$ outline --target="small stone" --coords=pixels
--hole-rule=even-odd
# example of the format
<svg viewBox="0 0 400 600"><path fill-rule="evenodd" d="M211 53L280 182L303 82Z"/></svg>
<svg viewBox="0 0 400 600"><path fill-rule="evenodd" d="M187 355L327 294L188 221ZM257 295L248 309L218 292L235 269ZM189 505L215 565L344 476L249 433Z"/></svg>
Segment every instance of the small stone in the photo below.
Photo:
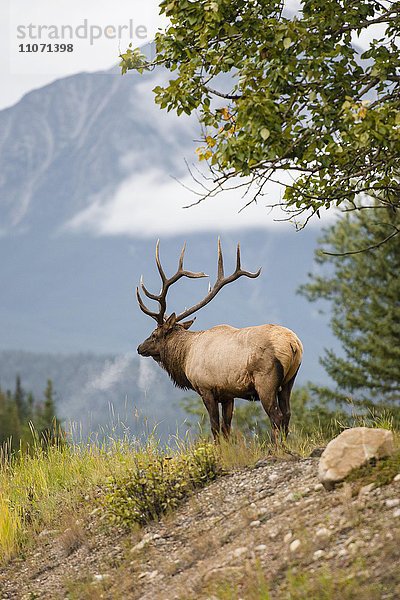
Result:
<svg viewBox="0 0 400 600"><path fill-rule="evenodd" d="M250 504L250 508L253 509L257 508L256 507L256 505L254 502Z"/></svg>
<svg viewBox="0 0 400 600"><path fill-rule="evenodd" d="M261 523L260 520L255 520L251 522L250 522L249 526L253 528L259 527Z"/></svg>
<svg viewBox="0 0 400 600"><path fill-rule="evenodd" d="M93 577L94 582L96 583L104 581L104 580L109 578L111 576L108 574L95 574Z"/></svg>
<svg viewBox="0 0 400 600"><path fill-rule="evenodd" d="M393 513L393 517L396 518L400 517L400 508L396 508L398 509L395 509Z"/></svg>
<svg viewBox="0 0 400 600"><path fill-rule="evenodd" d="M284 543L288 543L291 539L293 535L291 531L287 533L284 537Z"/></svg>
<svg viewBox="0 0 400 600"><path fill-rule="evenodd" d="M351 536L346 540L345 541L344 543L347 547L350 543L354 542L354 539L356 539L352 536Z"/></svg>
<svg viewBox="0 0 400 600"><path fill-rule="evenodd" d="M253 549L256 551L260 552L264 552L267 548L268 547L264 544L261 544L257 546Z"/></svg>
<svg viewBox="0 0 400 600"><path fill-rule="evenodd" d="M152 580L153 579L157 577L159 572L157 571L159 570L155 570L148 573L148 579Z"/></svg>
<svg viewBox="0 0 400 600"><path fill-rule="evenodd" d="M242 556L248 552L248 548L246 547L239 547L232 552L232 556L235 558L238 558Z"/></svg>
<svg viewBox="0 0 400 600"><path fill-rule="evenodd" d="M313 560L318 560L324 556L325 555L325 551L320 549L320 550L315 551L313 555Z"/></svg>
<svg viewBox="0 0 400 600"><path fill-rule="evenodd" d="M268 478L270 481L274 481L278 479L279 477L280 476L276 473L271 473L268 477Z"/></svg>
<svg viewBox="0 0 400 600"><path fill-rule="evenodd" d="M329 531L326 527L322 527L318 529L317 528L316 534L315 534L317 538L326 538L330 536L331 535L331 531Z"/></svg>
<svg viewBox="0 0 400 600"><path fill-rule="evenodd" d="M263 507L261 507L261 508L257 510L257 514L260 516L262 516L268 513L269 512L267 508Z"/></svg>
<svg viewBox="0 0 400 600"><path fill-rule="evenodd" d="M58 530L54 530L56 529L52 530L44 530L39 533L39 537L45 537L57 534L58 532Z"/></svg>
<svg viewBox="0 0 400 600"><path fill-rule="evenodd" d="M338 551L337 556L339 557L343 557L347 555L348 553L346 548L342 548Z"/></svg>
<svg viewBox="0 0 400 600"><path fill-rule="evenodd" d="M284 500L286 502L293 502L295 499L295 494L292 492L288 494Z"/></svg>
<svg viewBox="0 0 400 600"><path fill-rule="evenodd" d="M131 548L131 552L135 552L141 550L152 541L155 540L162 538L159 534L146 533L143 537L141 541Z"/></svg>
<svg viewBox="0 0 400 600"><path fill-rule="evenodd" d="M324 487L322 483L319 483L314 486L314 491L319 491L323 489Z"/></svg>
<svg viewBox="0 0 400 600"><path fill-rule="evenodd" d="M375 485L375 483L374 482L360 488L359 493L358 495L361 496L367 495L374 489Z"/></svg>
<svg viewBox="0 0 400 600"><path fill-rule="evenodd" d="M400 473L396 475L393 480L395 482L399 482L400 480Z"/></svg>
<svg viewBox="0 0 400 600"><path fill-rule="evenodd" d="M297 552L301 545L301 541L298 539L297 539L292 542L291 543L289 547L290 551L290 552L294 553Z"/></svg>
<svg viewBox="0 0 400 600"><path fill-rule="evenodd" d="M385 503L388 508L392 508L400 505L400 499L396 498L394 499L387 499L385 502Z"/></svg>

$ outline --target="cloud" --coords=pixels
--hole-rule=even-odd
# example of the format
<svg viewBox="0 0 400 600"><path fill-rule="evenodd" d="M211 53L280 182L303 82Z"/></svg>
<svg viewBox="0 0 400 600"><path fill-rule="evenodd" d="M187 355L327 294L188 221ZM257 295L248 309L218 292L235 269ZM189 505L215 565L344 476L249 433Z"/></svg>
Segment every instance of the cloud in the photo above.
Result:
<svg viewBox="0 0 400 600"><path fill-rule="evenodd" d="M245 228L289 227L287 222L274 222L274 219L281 219L287 217L280 209L274 209L273 213L266 205L280 201L283 187L272 183L264 189L268 194L239 213L251 196L243 198L243 189L223 192L215 197L206 199L199 204L190 208L183 208L196 201L197 197L172 178L168 178L164 173L153 168L144 173L136 175L123 181L114 196L105 201L95 197L87 208L75 215L66 225L67 230L78 232L86 232L100 236L126 235L145 238L151 236L171 236L184 232L193 233L205 231L233 231ZM194 183L188 176L183 182L187 187L193 187Z"/></svg>
<svg viewBox="0 0 400 600"><path fill-rule="evenodd" d="M87 383L83 391L82 395L90 394L96 391L108 391L116 384L121 381L125 372L132 364L133 358L133 354L130 352L117 357L111 361L106 361L105 365L102 371Z"/></svg>
<svg viewBox="0 0 400 600"><path fill-rule="evenodd" d="M146 358L140 357L139 368L139 375L137 383L140 390L146 395L156 381L157 377L154 367L151 362Z"/></svg>

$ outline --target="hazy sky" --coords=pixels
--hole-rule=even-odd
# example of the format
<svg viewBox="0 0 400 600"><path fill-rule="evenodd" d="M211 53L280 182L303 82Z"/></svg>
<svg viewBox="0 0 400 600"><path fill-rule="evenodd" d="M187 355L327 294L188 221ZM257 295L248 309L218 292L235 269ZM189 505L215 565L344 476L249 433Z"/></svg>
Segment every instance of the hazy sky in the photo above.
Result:
<svg viewBox="0 0 400 600"><path fill-rule="evenodd" d="M58 78L81 71L92 71L107 69L117 62L120 50L125 50L130 40L128 27L134 32L133 43L136 47L152 40L157 29L165 24L165 20L159 16L158 0L115 0L111 2L99 2L99 0L31 0L2 0L0 4L0 70L1 74L0 109L14 104L29 90L42 86ZM61 34L61 26L66 27L65 32L69 34L68 26L72 27L74 36L77 27L81 26L77 33L83 37L87 26L88 40L83 38L71 40L74 44L74 52L57 53L41 52L35 53L19 52L19 44L24 43L69 42L69 39L50 39L46 36ZM94 27L93 34L96 38L102 28L101 38L90 41L90 27ZM31 24L35 26L31 31L32 35L30 40L28 26ZM112 26L107 32L109 38L105 37L104 30L106 26ZM38 25L43 27L41 32L42 38L37 40L39 34ZM118 39L118 27L121 27L121 40ZM42 26L53 27L49 30Z"/></svg>

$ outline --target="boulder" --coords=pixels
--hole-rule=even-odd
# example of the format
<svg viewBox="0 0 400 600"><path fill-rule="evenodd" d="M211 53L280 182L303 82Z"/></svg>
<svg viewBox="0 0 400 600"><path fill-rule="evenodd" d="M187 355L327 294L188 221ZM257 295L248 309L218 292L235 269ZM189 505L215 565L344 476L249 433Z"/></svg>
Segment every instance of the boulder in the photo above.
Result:
<svg viewBox="0 0 400 600"><path fill-rule="evenodd" d="M351 471L362 466L367 463L372 459L379 459L393 454L393 436L392 432L384 429L380 429L364 427L357 427L343 431L339 436L330 441L320 458L318 474L319 479L326 489L333 489L335 483L339 482L345 479Z"/></svg>

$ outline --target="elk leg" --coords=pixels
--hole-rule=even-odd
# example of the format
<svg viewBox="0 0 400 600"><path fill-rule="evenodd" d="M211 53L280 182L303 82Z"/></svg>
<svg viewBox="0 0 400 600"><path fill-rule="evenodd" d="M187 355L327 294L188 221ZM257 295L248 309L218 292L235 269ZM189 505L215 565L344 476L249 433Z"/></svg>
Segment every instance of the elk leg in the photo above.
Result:
<svg viewBox="0 0 400 600"><path fill-rule="evenodd" d="M222 402L222 433L226 439L230 434L232 417L233 415L234 403L234 399L227 399Z"/></svg>
<svg viewBox="0 0 400 600"><path fill-rule="evenodd" d="M213 436L215 441L218 439L220 431L219 406L212 393L206 392L201 394L202 400L208 412L210 420L211 430Z"/></svg>
<svg viewBox="0 0 400 600"><path fill-rule="evenodd" d="M272 374L268 379L264 378L255 381L255 387L262 405L270 420L272 428L272 438L275 444L277 444L278 431L282 429L283 421L284 418L278 403L277 395L278 379L274 374Z"/></svg>
<svg viewBox="0 0 400 600"><path fill-rule="evenodd" d="M286 436L288 435L290 418L291 417L290 406L290 399L291 393L293 386L297 373L296 373L292 379L286 383L282 385L281 389L278 393L278 401L280 409L283 414L283 429Z"/></svg>

